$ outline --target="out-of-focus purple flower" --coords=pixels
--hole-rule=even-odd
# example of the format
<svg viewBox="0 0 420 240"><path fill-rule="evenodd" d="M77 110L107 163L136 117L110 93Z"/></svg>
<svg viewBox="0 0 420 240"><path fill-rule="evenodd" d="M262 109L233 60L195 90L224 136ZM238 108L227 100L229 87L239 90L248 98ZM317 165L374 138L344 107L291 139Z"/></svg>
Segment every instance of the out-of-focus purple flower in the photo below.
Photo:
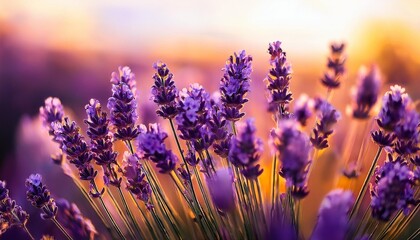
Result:
<svg viewBox="0 0 420 240"><path fill-rule="evenodd" d="M172 151L167 149L164 142L168 135L160 129L160 125L156 124L150 124L148 129L145 125L140 125L140 133L138 136L137 141L140 157L145 159L149 159L154 162L159 169L159 173L168 173L176 168L175 167L177 160L176 156L172 152Z"/></svg>
<svg viewBox="0 0 420 240"><path fill-rule="evenodd" d="M302 94L296 101L295 103L293 115L296 120L303 126L306 126L306 123L308 119L312 116L314 108L314 101L305 94Z"/></svg>
<svg viewBox="0 0 420 240"><path fill-rule="evenodd" d="M105 182L113 185L120 188L121 184L122 178L118 178L115 170L113 165L116 165L117 152L113 151L112 135L109 131L107 115L105 112L103 112L99 101L95 99L91 99L89 103L85 107L87 115L87 119L85 121L88 127L87 134L91 140L91 147L93 154L93 158L95 161L95 163L102 166L104 170L104 174Z"/></svg>
<svg viewBox="0 0 420 240"><path fill-rule="evenodd" d="M365 119L369 117L370 111L377 101L379 92L381 88L382 81L379 72L378 68L375 64L368 69L365 67L363 67L359 70L359 74L357 82L356 87L353 91L353 102L354 100L352 114L354 118Z"/></svg>
<svg viewBox="0 0 420 240"><path fill-rule="evenodd" d="M221 100L224 106L224 115L227 120L236 122L242 118L246 114L240 112L244 104L249 101L245 97L249 91L250 85L250 75L252 71L252 57L246 54L245 50L241 50L238 55L235 51L234 55L231 55L227 61L224 69L223 67L224 75L220 82L220 86L219 88L221 95Z"/></svg>
<svg viewBox="0 0 420 240"><path fill-rule="evenodd" d="M377 131L372 131L371 134L372 140L381 147L389 147L393 146L395 138L395 135L392 133L388 133L382 130L375 130Z"/></svg>
<svg viewBox="0 0 420 240"><path fill-rule="evenodd" d="M113 71L111 80L112 86L112 97L109 98L107 106L110 112L110 118L111 122L115 129L114 135L116 139L123 140L125 141L134 139L138 134L138 127L136 123L138 117L137 110L136 94L135 81L134 75L131 71L129 67L119 67L119 75Z"/></svg>
<svg viewBox="0 0 420 240"><path fill-rule="evenodd" d="M49 219L54 218L57 214L58 209L54 200L50 195L50 191L47 188L42 182L42 176L38 174L31 174L25 183L27 190L26 195L29 202L35 207L43 210L43 213L40 214L43 219Z"/></svg>
<svg viewBox="0 0 420 240"><path fill-rule="evenodd" d="M227 212L235 209L236 206L235 201L235 194L233 186L233 176L229 168L221 168L216 171L211 177L207 178L207 185L209 189L209 192L215 206L223 212Z"/></svg>
<svg viewBox="0 0 420 240"><path fill-rule="evenodd" d="M280 175L286 179L287 188L290 188L293 195L298 198L303 198L309 193L307 187L307 174L310 163L309 156L312 148L309 141L309 137L298 129L297 121L293 120L284 120L279 122L279 127L271 131L270 141L274 154L276 154L281 162Z"/></svg>
<svg viewBox="0 0 420 240"><path fill-rule="evenodd" d="M331 191L324 199L321 204L318 214L318 220L315 228L313 233L311 237L312 240L319 240L327 238L330 239L344 239L348 226L348 213L352 206L354 201L354 199L351 191L345 191L341 189L337 189Z"/></svg>
<svg viewBox="0 0 420 240"><path fill-rule="evenodd" d="M415 205L419 203L414 199L413 184L413 172L409 170L407 165L398 161L390 162L392 161L387 161L377 172L376 185L371 185L371 193L372 199L370 205L372 209L372 216L377 219L383 221L389 221L392 215L398 210L403 210L404 214L408 214L410 210L410 205Z"/></svg>
<svg viewBox="0 0 420 240"><path fill-rule="evenodd" d="M16 202L9 197L9 191L6 187L5 181L0 181L0 235L6 231L10 228L14 226L25 227L26 224L29 218L29 216L20 206L16 204Z"/></svg>
<svg viewBox="0 0 420 240"><path fill-rule="evenodd" d="M419 167L420 165L420 155L417 155L412 157L411 156L410 160L415 166Z"/></svg>
<svg viewBox="0 0 420 240"><path fill-rule="evenodd" d="M318 113L318 120L314 129L313 130L313 134L310 139L314 147L318 149L328 148L328 138L333 132L333 126L336 124L340 117L340 113L329 103L326 101L321 99L317 99L315 108L317 109Z"/></svg>
<svg viewBox="0 0 420 240"><path fill-rule="evenodd" d="M127 190L133 194L140 200L148 204L151 196L151 188L149 184L145 179L145 175L142 169L141 164L137 155L133 155L127 152L125 152L123 160L123 173L126 178L126 182Z"/></svg>
<svg viewBox="0 0 420 240"><path fill-rule="evenodd" d="M420 149L418 146L420 140L419 135L420 137L420 117L418 113L414 110L408 110L401 121L397 124L394 131L397 138L397 141L395 146L395 150L398 154L403 155L407 155L414 154Z"/></svg>
<svg viewBox="0 0 420 240"><path fill-rule="evenodd" d="M324 74L324 76L321 80L322 84L328 88L331 89L337 88L340 86L342 75L343 75L345 71L345 67L344 65L346 61L346 57L344 54L345 44L343 43L335 43L331 44L331 53L329 57L328 56L327 70Z"/></svg>
<svg viewBox="0 0 420 240"><path fill-rule="evenodd" d="M153 77L154 83L151 90L152 96L152 100L157 104L159 108L156 112L160 117L171 119L175 117L178 111L176 101L175 101L178 95L178 91L175 85L175 83L172 79L173 75L167 67L165 63L158 61L152 66L156 71Z"/></svg>
<svg viewBox="0 0 420 240"><path fill-rule="evenodd" d="M232 137L229 153L228 159L233 165L242 169L241 171L244 176L249 179L255 179L262 174L263 170L260 168L260 164L257 164L263 150L263 145L262 140L255 136L256 130L253 119L247 119L245 123L238 124L238 130L237 136Z"/></svg>
<svg viewBox="0 0 420 240"><path fill-rule="evenodd" d="M57 214L58 221L62 223L64 227L68 230L70 235L75 239L88 240L93 240L97 232L94 226L91 221L83 216L76 204L70 203L65 199L57 199L56 203L58 207L58 216Z"/></svg>
<svg viewBox="0 0 420 240"><path fill-rule="evenodd" d="M53 97L47 97L49 98L45 99L44 106L40 107L39 111L42 122L44 126L49 128L50 130L51 128L51 124L54 122L62 122L64 114L64 110L62 105L60 99Z"/></svg>
<svg viewBox="0 0 420 240"><path fill-rule="evenodd" d="M281 44L280 40L275 42L269 44L268 52L271 56L270 61L271 68L264 81L266 82L266 87L268 91L268 95L269 111L275 114L275 118L286 118L289 114L287 111L288 105L293 99L292 94L289 88L290 80L292 77L292 70L291 66L287 60L286 56L286 52L281 49Z"/></svg>
<svg viewBox="0 0 420 240"><path fill-rule="evenodd" d="M391 86L391 91L386 92L383 98L382 102L382 106L380 111L377 117L377 122L379 126L385 130L390 131L394 131L395 127L399 122L405 115L409 106L412 102L410 98L406 92L405 94L405 89L397 85L393 85L395 86Z"/></svg>

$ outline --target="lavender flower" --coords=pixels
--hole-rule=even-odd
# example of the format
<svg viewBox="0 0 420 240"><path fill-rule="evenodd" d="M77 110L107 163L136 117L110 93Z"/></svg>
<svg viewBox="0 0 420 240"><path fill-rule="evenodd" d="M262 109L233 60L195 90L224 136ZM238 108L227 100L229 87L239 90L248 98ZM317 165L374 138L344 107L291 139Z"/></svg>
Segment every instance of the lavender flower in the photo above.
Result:
<svg viewBox="0 0 420 240"><path fill-rule="evenodd" d="M50 195L50 191L47 188L42 182L42 176L39 174L31 174L25 183L27 190L26 195L29 202L35 207L43 210L43 213L40 214L43 219L49 219L54 218L57 214L58 209L54 200Z"/></svg>
<svg viewBox="0 0 420 240"><path fill-rule="evenodd" d="M420 140L419 135L420 137L420 117L418 113L414 110L408 110L401 121L397 124L394 131L397 138L397 141L395 146L395 150L398 154L403 155L407 155L414 154L420 149L418 146Z"/></svg>
<svg viewBox="0 0 420 240"><path fill-rule="evenodd" d="M76 204L70 203L64 199L58 199L56 202L59 208L58 220L63 223L64 227L69 230L69 232L75 239L92 240L94 239L97 232L94 226L91 221L83 216Z"/></svg>
<svg viewBox="0 0 420 240"><path fill-rule="evenodd" d="M178 92L174 82L172 79L173 75L167 67L165 63L158 61L153 66L156 71L153 77L154 81L154 85L152 87L152 100L160 107L156 112L160 117L171 119L176 116L178 111L176 101L175 101L178 95Z"/></svg>
<svg viewBox="0 0 420 240"><path fill-rule="evenodd" d="M289 103L293 100L289 87L292 71L291 65L289 63L286 58L286 53L281 48L281 41L277 41L270 44L269 45L268 51L271 56L270 62L271 68L267 76L264 81L265 81L267 85L268 93L269 111L275 113L279 113L278 118L283 118L288 116L287 107Z"/></svg>
<svg viewBox="0 0 420 240"><path fill-rule="evenodd" d="M381 86L381 78L379 74L379 71L376 65L372 65L370 69L363 67L359 70L359 74L356 87L353 94L354 101L352 114L354 118L365 119L369 117L370 110L374 106L377 101L378 96Z"/></svg>
<svg viewBox="0 0 420 240"><path fill-rule="evenodd" d="M9 195L9 191L6 187L5 181L0 181L0 236L4 232L10 228L14 226L25 227L27 222L30 216L23 210L21 206L17 205L15 201L11 199Z"/></svg>
<svg viewBox="0 0 420 240"><path fill-rule="evenodd" d="M329 239L344 239L348 225L348 213L352 206L354 201L354 199L351 191L345 191L341 189L337 189L330 192L324 199L321 204L318 214L318 221L311 238L313 240L324 239L328 236Z"/></svg>
<svg viewBox="0 0 420 240"><path fill-rule="evenodd" d="M109 183L119 188L121 185L122 178L118 178L115 170L113 166L117 164L116 160L117 154L113 149L112 138L112 134L109 132L107 114L102 111L99 101L95 99L91 99L89 103L85 107L87 115L85 122L88 126L87 134L91 139L91 143L93 155L93 158L97 164L102 166L104 170L105 183Z"/></svg>
<svg viewBox="0 0 420 240"><path fill-rule="evenodd" d="M343 75L345 71L345 67L344 65L346 60L346 56L343 54L345 46L345 44L343 43L334 43L332 44L331 45L331 55L328 57L327 70L324 74L324 76L321 80L322 84L328 88L328 89L332 89L337 88L340 86L342 75Z"/></svg>
<svg viewBox="0 0 420 240"><path fill-rule="evenodd" d="M146 204L150 204L149 201L151 197L151 188L149 184L145 179L145 175L141 167L138 156L130 154L127 152L125 152L123 160L123 173L126 178L126 182L127 190L133 194L140 200L146 203Z"/></svg>
<svg viewBox="0 0 420 240"><path fill-rule="evenodd" d="M293 112L294 117L302 126L306 126L306 123L308 119L312 116L313 112L314 105L314 101L307 96L306 94L302 94L295 102L294 113Z"/></svg>
<svg viewBox="0 0 420 240"><path fill-rule="evenodd" d="M252 180L255 179L262 174L263 170L260 168L260 164L256 164L261 156L261 153L263 149L263 144L261 139L255 137L256 130L253 119L248 119L245 123L238 124L238 132L237 136L233 137L231 141L231 147L229 153L228 159L233 165L242 169L241 171L243 175L247 178Z"/></svg>
<svg viewBox="0 0 420 240"><path fill-rule="evenodd" d="M329 103L327 101L320 99L316 99L317 102L315 107L318 111L318 116L319 120L317 122L310 140L315 148L319 149L328 148L328 136L333 133L333 127L337 122L340 117L340 113Z"/></svg>
<svg viewBox="0 0 420 240"><path fill-rule="evenodd" d="M250 85L250 75L252 71L252 58L250 55L246 55L246 52L243 50L238 53L240 54L235 53L229 57L223 70L224 71L224 75L220 82L220 86L219 88L221 95L221 100L224 106L224 115L227 120L235 122L241 119L245 114L240 112L244 104L249 101L245 97L249 91Z"/></svg>
<svg viewBox="0 0 420 240"><path fill-rule="evenodd" d="M416 200L414 200L413 189L413 172L409 170L407 165L398 161L392 162L388 161L377 171L376 184L371 186L371 192L372 200L370 205L372 209L372 216L377 219L383 221L389 221L392 215L398 210L403 210L404 214L408 214L410 210L410 205L414 205L418 204Z"/></svg>
<svg viewBox="0 0 420 240"><path fill-rule="evenodd" d="M107 106L110 112L110 118L111 122L115 129L114 135L116 139L123 140L125 141L134 139L139 133L138 130L138 126L135 125L138 117L137 112L136 92L134 75L129 67L119 67L119 75L113 71L111 81L112 85L112 97L109 98Z"/></svg>
<svg viewBox="0 0 420 240"><path fill-rule="evenodd" d="M293 120L284 120L279 122L279 128L271 130L271 136L270 141L273 151L281 161L280 175L286 179L287 188L290 188L293 195L298 198L303 198L309 193L307 189L307 176L308 168L310 164L309 155L311 151L311 147L308 136L299 130L298 127L297 122Z"/></svg>
<svg viewBox="0 0 420 240"><path fill-rule="evenodd" d="M220 100L220 96L217 92L212 95L212 99L210 100L211 110L209 113L210 117L208 119L207 123L206 123L214 141L212 147L213 145L214 152L222 158L226 158L229 153L230 145L232 134L228 132L227 127L228 123L223 113L223 106Z"/></svg>
<svg viewBox="0 0 420 240"><path fill-rule="evenodd" d="M212 200L216 207L220 210L224 212L228 212L235 209L236 205L235 200L235 194L233 186L233 176L229 168L222 168L215 171L217 172L207 179L207 183Z"/></svg>
<svg viewBox="0 0 420 240"><path fill-rule="evenodd" d="M175 169L176 162L178 161L176 157L171 150L166 149L164 142L168 135L160 129L159 125L155 123L156 124L150 124L148 129L145 125L140 125L140 133L137 139L137 141L140 157L146 159L153 161L160 170L158 171L161 173L168 173Z"/></svg>
<svg viewBox="0 0 420 240"><path fill-rule="evenodd" d="M51 131L51 125L53 122L57 122L61 123L63 119L64 113L63 107L60 100L58 98L52 97L48 97L45 101L45 105L41 107L40 106L39 112L44 126L49 128Z"/></svg>

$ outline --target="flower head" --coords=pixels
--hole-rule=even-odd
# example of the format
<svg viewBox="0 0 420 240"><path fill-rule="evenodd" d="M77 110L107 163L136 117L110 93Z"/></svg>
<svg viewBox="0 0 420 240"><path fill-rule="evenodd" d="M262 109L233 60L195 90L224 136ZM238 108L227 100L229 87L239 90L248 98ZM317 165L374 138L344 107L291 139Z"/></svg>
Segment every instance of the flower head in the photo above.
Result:
<svg viewBox="0 0 420 240"><path fill-rule="evenodd" d="M123 173L126 178L127 182L126 181L127 190L133 194L140 200L148 204L150 199L152 190L148 182L146 181L144 172L142 171L140 160L137 155L133 155L125 152L123 160Z"/></svg>
<svg viewBox="0 0 420 240"><path fill-rule="evenodd" d="M317 109L318 113L318 120L314 129L313 130L313 134L310 139L314 147L318 149L328 148L328 138L333 132L333 126L336 124L340 117L340 113L329 103L326 101L321 99L317 99L315 108Z"/></svg>
<svg viewBox="0 0 420 240"><path fill-rule="evenodd" d="M337 88L340 86L342 75L343 75L345 71L345 67L344 65L346 61L346 57L344 54L345 44L343 43L334 43L332 44L331 45L331 53L329 57L328 58L327 66L327 70L324 74L324 76L321 80L322 84L328 88L331 89Z"/></svg>
<svg viewBox="0 0 420 240"><path fill-rule="evenodd" d="M377 117L377 122L379 126L385 130L389 131L393 131L398 123L405 115L410 104L411 104L411 100L407 93L405 93L405 89L397 85L393 85L395 86L391 86L391 91L388 91L384 96L382 102L382 106L380 111Z"/></svg>
<svg viewBox="0 0 420 240"><path fill-rule="evenodd" d="M58 209L54 200L50 195L50 191L47 188L42 182L42 176L39 174L31 174L25 183L27 190L26 195L29 202L35 207L43 210L41 217L44 219L49 219L54 218L57 214Z"/></svg>
<svg viewBox="0 0 420 240"><path fill-rule="evenodd" d="M224 106L224 115L227 120L233 121L237 121L246 114L240 112L244 104L249 101L245 97L249 91L250 85L250 75L252 71L252 58L250 55L246 55L246 52L243 50L238 53L240 54L235 53L227 60L225 68L223 69L224 75L220 82L220 86L219 88L221 95L221 100Z"/></svg>
<svg viewBox="0 0 420 240"><path fill-rule="evenodd" d="M215 206L223 212L227 212L233 210L236 206L235 199L235 195L233 185L234 184L233 180L233 176L229 168L223 168L217 170L211 177L207 178L207 183L211 197Z"/></svg>
<svg viewBox="0 0 420 240"><path fill-rule="evenodd" d="M24 211L21 206L17 205L16 202L9 197L9 191L6 187L5 181L0 181L0 235L11 227L14 226L25 227L26 224L29 218L29 214Z"/></svg>
<svg viewBox="0 0 420 240"><path fill-rule="evenodd" d="M173 75L167 67L165 63L158 61L152 66L156 71L153 77L154 83L151 90L152 96L152 100L157 104L159 108L156 112L161 117L170 119L175 117L178 111L176 101L175 101L178 96L178 91L173 80Z"/></svg>
<svg viewBox="0 0 420 240"><path fill-rule="evenodd" d="M293 115L296 120L303 126L305 126L308 119L312 116L314 107L314 101L305 94L303 94L296 100Z"/></svg>

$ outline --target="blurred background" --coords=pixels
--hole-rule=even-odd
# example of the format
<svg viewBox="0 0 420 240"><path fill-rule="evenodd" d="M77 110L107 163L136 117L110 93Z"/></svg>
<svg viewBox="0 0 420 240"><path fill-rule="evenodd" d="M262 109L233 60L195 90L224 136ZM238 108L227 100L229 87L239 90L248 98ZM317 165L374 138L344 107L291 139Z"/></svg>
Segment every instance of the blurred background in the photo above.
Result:
<svg viewBox="0 0 420 240"><path fill-rule="evenodd" d="M204 85L209 93L217 90L226 58L235 51L244 49L254 57L252 91L249 95L250 103L246 105L247 116L256 118L259 136L266 140L273 123L265 110L266 102L263 80L269 68L267 49L270 42L280 40L294 71L291 88L295 98L304 92L312 97L326 94L320 82L329 52L329 44L335 41L344 41L347 45L347 74L340 88L334 92L333 104L341 110L343 117L333 141L333 152L341 152L349 117L345 115L345 107L351 101L350 88L354 85L359 67L376 63L380 68L384 81L383 93L392 84L402 84L413 99L420 99L420 0L349 1L304 0L294 1L182 1L140 1L80 0L66 1L46 0L32 1L0 1L0 178L7 180L9 187L23 185L25 178L32 172L48 173L46 180L63 179L61 171L51 164L49 157L56 147L49 143L49 139L36 117L45 97L55 96L61 99L66 108L81 125L84 114L84 106L92 98L98 98L104 105L111 92L109 80L111 72L121 65L129 65L136 74L142 123L154 122L154 104L149 101L153 71L152 64L159 59L166 62L175 76L175 80L179 89L195 82ZM59 182L52 183L53 192L60 196L78 199ZM23 188L10 193L21 204L25 204ZM269 147L265 144L266 153L264 161L269 162ZM318 202L324 195L319 194Z"/></svg>

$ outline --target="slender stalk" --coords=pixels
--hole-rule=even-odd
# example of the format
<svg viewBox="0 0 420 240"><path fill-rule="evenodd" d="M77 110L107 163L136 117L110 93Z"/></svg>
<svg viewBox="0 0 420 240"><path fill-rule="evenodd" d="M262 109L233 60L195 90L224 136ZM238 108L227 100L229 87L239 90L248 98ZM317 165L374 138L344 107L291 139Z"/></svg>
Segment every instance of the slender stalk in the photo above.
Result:
<svg viewBox="0 0 420 240"><path fill-rule="evenodd" d="M401 209L391 220L392 221L387 222L387 223L383 229L382 229L377 238L378 239L382 239L383 236L386 235L386 234L390 228L391 228L398 218L402 213Z"/></svg>
<svg viewBox="0 0 420 240"><path fill-rule="evenodd" d="M73 240L73 238L69 235L65 229L55 218L54 216L52 219L51 217L51 219L60 230L65 236L68 240Z"/></svg>
<svg viewBox="0 0 420 240"><path fill-rule="evenodd" d="M358 210L362 202L362 200L367 189L371 178L374 172L375 166L376 166L382 150L383 148L384 147L379 147L375 157L372 163L368 173L365 179L361 189L356 199L356 201L354 205L350 214L350 220L353 216Z"/></svg>
<svg viewBox="0 0 420 240"><path fill-rule="evenodd" d="M417 239L417 238L420 234L420 228L419 228L411 235L410 236L407 240L412 240Z"/></svg>
<svg viewBox="0 0 420 240"><path fill-rule="evenodd" d="M22 227L26 233L27 233L31 240L35 240L35 239L28 229L26 225L22 225L24 226Z"/></svg>
<svg viewBox="0 0 420 240"><path fill-rule="evenodd" d="M145 222L149 232L153 239L159 239L156 235L154 230L146 216L146 215L142 209L141 208L139 204L132 193L130 191L130 196L132 200L136 205L136 206L142 215L144 219L144 223Z"/></svg>
<svg viewBox="0 0 420 240"><path fill-rule="evenodd" d="M144 235L141 230L136 221L131 211L123 194L121 190L121 187L118 187L118 192L120 196L121 200L123 203L125 210L129 217L137 232L138 236L140 236L141 239L144 239Z"/></svg>
<svg viewBox="0 0 420 240"><path fill-rule="evenodd" d="M398 236L401 232L401 231L407 227L407 226L411 221L414 217L418 211L420 207L420 204L417 204L416 206L411 212L408 216L408 217L405 218L397 225L396 230L390 237L392 238Z"/></svg>
<svg viewBox="0 0 420 240"><path fill-rule="evenodd" d="M275 210L275 201L276 191L278 191L278 186L276 186L276 178L278 178L277 171L277 154L275 154L272 163L271 182L271 217L273 217L273 214Z"/></svg>
<svg viewBox="0 0 420 240"><path fill-rule="evenodd" d="M110 197L111 200L114 206L114 207L117 211L119 216L124 223L124 224L129 232L130 232L131 237L133 237L134 239L135 235L134 232L128 221L128 220L122 211L122 210L117 201L115 197L112 193L110 189L108 188L107 187L107 192Z"/></svg>

